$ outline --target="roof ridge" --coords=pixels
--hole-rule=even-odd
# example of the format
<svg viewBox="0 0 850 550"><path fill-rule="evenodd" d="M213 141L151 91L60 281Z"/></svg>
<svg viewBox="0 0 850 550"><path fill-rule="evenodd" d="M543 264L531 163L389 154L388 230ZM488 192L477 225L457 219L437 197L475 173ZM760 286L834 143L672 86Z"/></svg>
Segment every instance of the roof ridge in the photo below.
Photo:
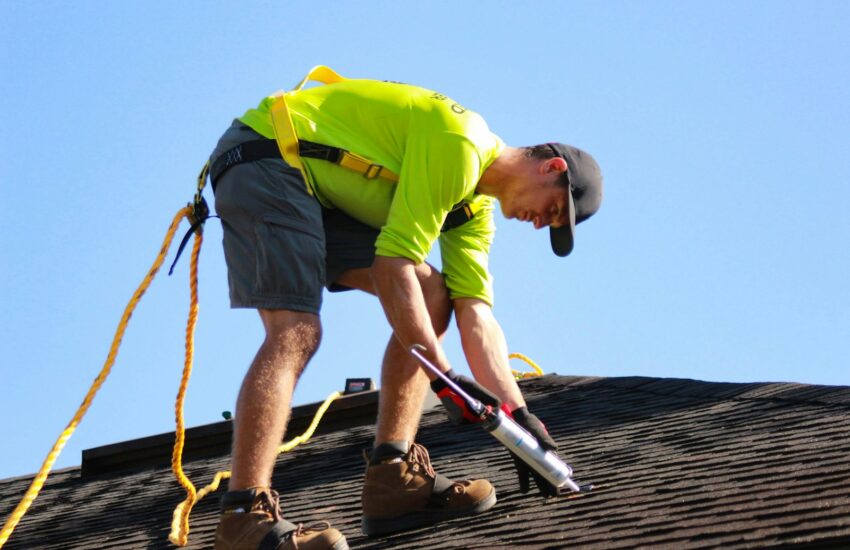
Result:
<svg viewBox="0 0 850 550"><path fill-rule="evenodd" d="M0 495L2 495L3 487L5 485L11 485L20 482L31 482L36 476L38 472L32 472L34 473L22 474L0 479ZM51 480L56 477L65 474L69 474L76 475L75 472L81 469L80 465L75 465L51 470L49 474Z"/></svg>
<svg viewBox="0 0 850 550"><path fill-rule="evenodd" d="M706 381L684 378L670 378L635 376L617 377L568 376L552 373L525 380L521 384L532 386L539 384L549 385L555 379L568 388L590 385L600 387L654 395L685 397L709 401L770 402L805 404L840 410L850 410L850 386L839 386L808 384L789 382L720 382Z"/></svg>

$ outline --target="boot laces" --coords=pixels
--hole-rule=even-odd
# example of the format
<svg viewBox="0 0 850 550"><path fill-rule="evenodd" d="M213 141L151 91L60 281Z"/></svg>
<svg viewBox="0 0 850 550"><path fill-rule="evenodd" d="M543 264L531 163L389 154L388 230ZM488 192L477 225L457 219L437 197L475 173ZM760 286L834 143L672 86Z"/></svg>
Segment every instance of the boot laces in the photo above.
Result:
<svg viewBox="0 0 850 550"><path fill-rule="evenodd" d="M294 536L299 536L307 534L313 531L322 531L326 530L330 528L330 523L326 521L320 521L308 525L302 524L304 523L299 523L295 532L294 531Z"/></svg>
<svg viewBox="0 0 850 550"><path fill-rule="evenodd" d="M427 449L422 445L414 443L409 453L410 461L423 467L427 475L433 479L436 479L436 473L431 463ZM458 494L463 494L470 483L467 479L460 481L453 481L451 487L442 494L447 496L451 492Z"/></svg>
<svg viewBox="0 0 850 550"><path fill-rule="evenodd" d="M431 463L428 452L423 445L414 443L409 453L409 461L422 465L429 477L435 478L436 474Z"/></svg>
<svg viewBox="0 0 850 550"><path fill-rule="evenodd" d="M275 522L282 520L282 516L279 503L279 495L275 490L261 491L257 496L252 507L252 511L260 511L268 514L273 518Z"/></svg>
<svg viewBox="0 0 850 550"><path fill-rule="evenodd" d="M258 511L270 515L275 522L283 521L279 502L280 496L276 491L272 490L260 492L257 496L252 507L252 511ZM297 537L303 536L315 531L323 531L330 528L330 523L326 521L320 521L306 525L300 522L293 533L291 539L296 549L299 547Z"/></svg>

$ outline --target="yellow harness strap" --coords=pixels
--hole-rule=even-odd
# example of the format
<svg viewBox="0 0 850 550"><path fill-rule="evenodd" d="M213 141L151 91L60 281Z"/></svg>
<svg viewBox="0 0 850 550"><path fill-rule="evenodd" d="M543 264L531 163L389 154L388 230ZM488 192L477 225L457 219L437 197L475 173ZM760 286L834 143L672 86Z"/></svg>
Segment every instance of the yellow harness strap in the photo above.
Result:
<svg viewBox="0 0 850 550"><path fill-rule="evenodd" d="M291 166L298 168L304 177L305 181L309 182L299 155L298 141L287 105L286 98L298 92L310 81L315 81L324 84L333 84L346 79L326 66L319 65L311 69L294 89L288 92L275 94L276 99L271 108L271 117L276 140L283 159ZM340 150L341 154L337 162L341 167L358 172L368 179L380 178L395 183L399 182L399 176L384 167L374 163L364 157L348 151ZM313 192L308 183L308 191Z"/></svg>
<svg viewBox="0 0 850 550"><path fill-rule="evenodd" d="M366 158L349 151L341 150L341 154L337 164L341 167L361 173L366 179L383 179L393 183L398 183L400 177L383 166L372 163Z"/></svg>

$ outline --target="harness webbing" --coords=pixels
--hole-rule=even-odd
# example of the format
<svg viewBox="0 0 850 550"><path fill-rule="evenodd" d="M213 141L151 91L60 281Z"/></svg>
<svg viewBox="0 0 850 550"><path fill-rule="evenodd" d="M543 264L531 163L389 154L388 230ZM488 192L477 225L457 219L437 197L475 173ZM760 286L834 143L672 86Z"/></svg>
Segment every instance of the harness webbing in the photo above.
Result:
<svg viewBox="0 0 850 550"><path fill-rule="evenodd" d="M359 173L368 179L381 179L394 183L398 183L398 176L384 167L370 162L369 160L344 149L300 139L298 143L300 157L310 158L328 161ZM221 176L231 168L240 164L270 158L281 159L277 142L272 139L259 139L243 143L223 153L213 161L209 171L210 181L214 192ZM459 227L474 217L477 209L473 204L463 201L454 206L447 215L441 228L442 232ZM180 245L175 264L186 243L189 236L195 229L194 224Z"/></svg>
<svg viewBox="0 0 850 550"><path fill-rule="evenodd" d="M382 179L395 184L399 181L399 176L383 166L373 163L366 158L341 148L303 140L298 140L299 157L311 158L328 161L350 170L357 172L367 179ZM277 142L273 139L259 139L243 143L223 153L213 161L210 170L210 179L214 193L218 179L229 169L239 164L270 158L281 159Z"/></svg>
<svg viewBox="0 0 850 550"><path fill-rule="evenodd" d="M399 182L399 177L388 169L352 152L330 146L300 140L296 135L287 103L287 98L296 94L309 82L313 81L326 85L342 82L346 79L328 67L321 65L312 68L293 90L286 92L278 92L270 109L271 120L280 154L287 164L301 170L309 193L314 193L299 157L317 158L335 162L341 166L360 173L369 179L380 178L395 182ZM468 221L475 215L478 205L474 203L461 202L453 207L447 216L440 231L446 231L459 226ZM301 143L308 144L303 149Z"/></svg>
<svg viewBox="0 0 850 550"><path fill-rule="evenodd" d="M223 153L211 163L209 174L211 185L214 193L216 189L217 182L221 176L231 168L239 164L270 158L275 158L280 159L280 153L276 141L272 139L259 139L240 144Z"/></svg>
<svg viewBox="0 0 850 550"><path fill-rule="evenodd" d="M344 168L357 172L367 179L383 179L396 184L399 180L399 176L383 166L373 163L364 157L341 148L316 143L305 140L299 140L299 153L301 157L314 158L329 161L339 165Z"/></svg>

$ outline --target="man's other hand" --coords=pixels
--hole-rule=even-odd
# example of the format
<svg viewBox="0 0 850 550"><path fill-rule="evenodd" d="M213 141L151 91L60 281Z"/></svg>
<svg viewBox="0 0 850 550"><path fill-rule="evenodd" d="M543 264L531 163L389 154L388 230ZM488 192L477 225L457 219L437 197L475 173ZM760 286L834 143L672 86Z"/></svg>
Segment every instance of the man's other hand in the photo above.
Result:
<svg viewBox="0 0 850 550"><path fill-rule="evenodd" d="M512 416L515 421L535 438L544 450L556 452L558 448L556 443L551 437L542 422L533 414L528 411L525 406L512 411ZM533 478L542 496L547 497L554 497L560 495L560 489L549 482L517 456L511 452L518 475L521 493L527 493L530 489L530 478Z"/></svg>

